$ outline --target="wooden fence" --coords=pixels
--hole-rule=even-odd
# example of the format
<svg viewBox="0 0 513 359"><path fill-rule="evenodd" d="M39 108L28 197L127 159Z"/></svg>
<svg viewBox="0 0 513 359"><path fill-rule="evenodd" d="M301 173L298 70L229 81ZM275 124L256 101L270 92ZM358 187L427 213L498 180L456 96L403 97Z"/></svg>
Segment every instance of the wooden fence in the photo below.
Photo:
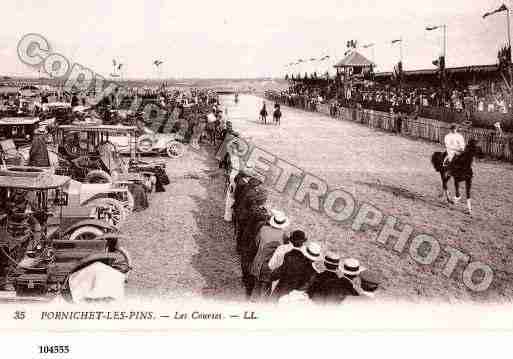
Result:
<svg viewBox="0 0 513 359"><path fill-rule="evenodd" d="M450 124L445 122L426 118L416 118L409 116L400 117L397 115L378 111L363 109L339 108L337 113L334 117L341 120L347 120L357 122L367 126L371 128L399 134L406 136L443 144L444 137L450 131ZM498 135L494 130L471 127L462 127L460 132L463 134L467 142L471 139L475 139L485 155L494 159L513 162L513 135L509 134ZM329 104L321 104L317 106L317 111L331 116ZM273 102L278 99L272 98Z"/></svg>

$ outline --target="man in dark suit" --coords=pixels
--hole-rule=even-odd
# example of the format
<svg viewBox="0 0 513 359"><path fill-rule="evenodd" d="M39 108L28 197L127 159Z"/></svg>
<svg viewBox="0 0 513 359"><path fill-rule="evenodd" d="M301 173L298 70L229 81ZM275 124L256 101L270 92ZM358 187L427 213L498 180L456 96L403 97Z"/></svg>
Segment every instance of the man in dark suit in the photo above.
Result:
<svg viewBox="0 0 513 359"><path fill-rule="evenodd" d="M313 280L307 291L309 297L314 303L321 304L339 304L344 300L347 295L359 295L349 279L339 277L338 273L340 261L340 256L333 252L328 252L325 256L324 263L325 267L325 271L316 275Z"/></svg>
<svg viewBox="0 0 513 359"><path fill-rule="evenodd" d="M49 155L45 138L43 134L44 131L39 128L34 131L34 135L31 146L29 154L29 166L42 167L50 167Z"/></svg>
<svg viewBox="0 0 513 359"><path fill-rule="evenodd" d="M319 259L321 248L319 244L315 243L310 243L306 246L294 247L284 256L283 263L272 275L273 279L277 279L278 283L273 292L273 298L278 300L283 296L288 294L294 290L306 290L308 285L317 272L314 270L313 263Z"/></svg>

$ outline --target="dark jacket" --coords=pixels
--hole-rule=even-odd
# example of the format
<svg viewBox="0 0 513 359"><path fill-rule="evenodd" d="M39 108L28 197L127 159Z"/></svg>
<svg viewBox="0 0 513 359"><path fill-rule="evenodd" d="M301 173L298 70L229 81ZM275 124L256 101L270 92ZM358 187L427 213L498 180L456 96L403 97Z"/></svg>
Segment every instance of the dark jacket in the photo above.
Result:
<svg viewBox="0 0 513 359"><path fill-rule="evenodd" d="M319 304L338 304L342 302L347 295L358 295L351 282L346 277L339 278L336 272L325 271L315 276L307 292L311 300Z"/></svg>
<svg viewBox="0 0 513 359"><path fill-rule="evenodd" d="M269 215L264 207L250 207L248 213L250 214L249 219L245 222L245 226L241 228L241 234L239 239L237 242L238 249L240 253L248 253L251 262L256 254L257 248L255 243L255 239L262 226L268 222L270 216Z"/></svg>
<svg viewBox="0 0 513 359"><path fill-rule="evenodd" d="M44 137L40 135L35 135L32 142L29 154L29 166L44 167L50 167L49 155L46 143Z"/></svg>
<svg viewBox="0 0 513 359"><path fill-rule="evenodd" d="M280 280L279 281L273 293L273 297L278 299L294 290L305 290L307 286L314 276L315 276L316 272L312 266L312 261L306 257L299 249L294 248L284 256L283 264L271 274L274 279Z"/></svg>

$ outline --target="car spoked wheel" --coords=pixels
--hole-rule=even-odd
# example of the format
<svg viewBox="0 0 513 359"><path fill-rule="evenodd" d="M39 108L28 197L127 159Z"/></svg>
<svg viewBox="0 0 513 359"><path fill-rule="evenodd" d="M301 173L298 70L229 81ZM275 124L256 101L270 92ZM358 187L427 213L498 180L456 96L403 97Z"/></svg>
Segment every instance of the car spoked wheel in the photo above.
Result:
<svg viewBox="0 0 513 359"><path fill-rule="evenodd" d="M95 238L104 234L104 232L98 228L97 227L89 226L84 226L78 228L71 233L69 237L69 240L91 240Z"/></svg>
<svg viewBox="0 0 513 359"><path fill-rule="evenodd" d="M166 151L167 155L171 158L178 158L183 156L185 152L185 147L182 143L175 141L173 141L166 144Z"/></svg>
<svg viewBox="0 0 513 359"><path fill-rule="evenodd" d="M124 204L117 200L110 198L102 198L93 201L86 206L91 207L91 215L96 219L104 221L107 223L112 225L118 229L120 229L124 223L126 219L127 215L127 210Z"/></svg>

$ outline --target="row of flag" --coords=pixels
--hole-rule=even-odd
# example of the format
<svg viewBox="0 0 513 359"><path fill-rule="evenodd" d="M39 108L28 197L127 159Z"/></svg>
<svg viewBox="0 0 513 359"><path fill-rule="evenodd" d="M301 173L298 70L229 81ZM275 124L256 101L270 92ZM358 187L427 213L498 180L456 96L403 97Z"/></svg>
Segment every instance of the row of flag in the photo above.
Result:
<svg viewBox="0 0 513 359"><path fill-rule="evenodd" d="M499 59L504 59L506 63L509 58L509 63L511 60L511 50L509 47L505 47L500 50L498 55ZM311 61L323 61L330 58L329 56L325 56L318 59L314 58L311 58L307 60L300 59L296 62L289 63L285 66L290 66L297 65L301 63L305 63ZM508 7L504 4L492 11L487 12L483 15L483 19L491 15L505 11L509 11ZM355 40L349 40L346 44L347 50L344 55L348 54L354 49L358 48L358 42ZM445 58L446 57L442 56L432 62L436 66L443 72L445 68ZM393 72L396 77L400 78L403 70L401 60L394 68ZM437 30L445 25L439 25L437 26L429 26L425 28L428 31ZM402 43L402 38L398 39L391 40L392 45L399 43ZM361 46L366 49L375 46L373 42L368 44Z"/></svg>
<svg viewBox="0 0 513 359"><path fill-rule="evenodd" d="M330 58L330 57L331 56L328 55L318 58L302 59L298 59L297 62L292 62L286 65L287 66L292 66L297 65L301 63L311 62L316 61L324 61Z"/></svg>
<svg viewBox="0 0 513 359"><path fill-rule="evenodd" d="M500 12L507 11L508 11L508 9L506 5L504 4L503 3L500 7L495 10L488 12L487 12L483 15L483 19L489 16Z"/></svg>

